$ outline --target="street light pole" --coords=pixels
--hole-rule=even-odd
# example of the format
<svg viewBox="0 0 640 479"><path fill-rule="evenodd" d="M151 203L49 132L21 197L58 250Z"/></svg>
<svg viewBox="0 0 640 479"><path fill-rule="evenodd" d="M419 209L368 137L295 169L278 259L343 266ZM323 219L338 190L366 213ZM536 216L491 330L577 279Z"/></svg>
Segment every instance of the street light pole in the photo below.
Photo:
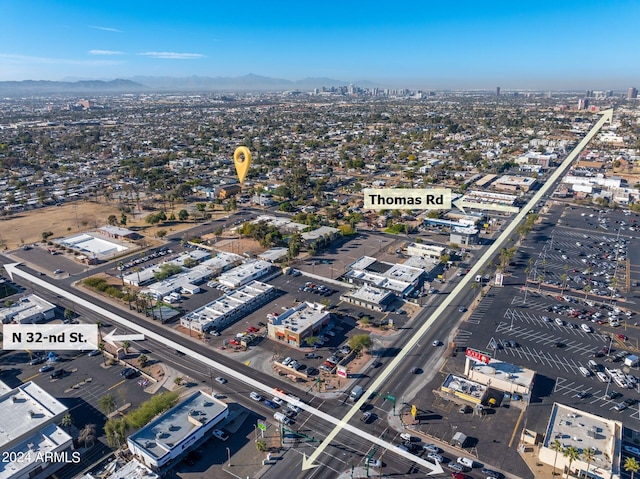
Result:
<svg viewBox="0 0 640 479"><path fill-rule="evenodd" d="M228 447L226 447L228 458L228 467L229 467L233 466L231 464L231 459L230 448Z"/></svg>

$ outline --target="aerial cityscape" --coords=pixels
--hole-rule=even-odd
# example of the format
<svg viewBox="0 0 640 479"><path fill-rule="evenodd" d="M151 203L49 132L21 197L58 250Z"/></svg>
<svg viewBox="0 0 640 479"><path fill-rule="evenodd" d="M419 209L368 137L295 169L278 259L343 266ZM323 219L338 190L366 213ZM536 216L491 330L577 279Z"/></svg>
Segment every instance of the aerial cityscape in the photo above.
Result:
<svg viewBox="0 0 640 479"><path fill-rule="evenodd" d="M640 470L640 153L640 82L633 50L635 3L620 2L606 8L593 1L570 5L462 2L456 11L431 2L399 8L351 5L351 12L282 4L277 11L250 0L245 15L232 5L187 7L166 2L93 4L26 1L39 15L27 15L25 4L11 0L0 8L7 21L0 38L0 390L0 479L259 478L351 479L403 477L632 479Z"/></svg>

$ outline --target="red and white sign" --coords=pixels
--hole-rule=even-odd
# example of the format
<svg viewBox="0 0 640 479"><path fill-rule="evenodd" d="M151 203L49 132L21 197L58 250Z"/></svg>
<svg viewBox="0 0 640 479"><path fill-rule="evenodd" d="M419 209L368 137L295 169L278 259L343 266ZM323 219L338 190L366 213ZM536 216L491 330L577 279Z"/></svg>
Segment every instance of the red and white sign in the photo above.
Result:
<svg viewBox="0 0 640 479"><path fill-rule="evenodd" d="M336 372L337 376L345 378L349 377L348 376L348 371L346 367L347 366L338 366Z"/></svg>
<svg viewBox="0 0 640 479"><path fill-rule="evenodd" d="M473 360L487 364L489 364L491 357L484 353L474 350L470 348L467 348L466 351L465 356Z"/></svg>

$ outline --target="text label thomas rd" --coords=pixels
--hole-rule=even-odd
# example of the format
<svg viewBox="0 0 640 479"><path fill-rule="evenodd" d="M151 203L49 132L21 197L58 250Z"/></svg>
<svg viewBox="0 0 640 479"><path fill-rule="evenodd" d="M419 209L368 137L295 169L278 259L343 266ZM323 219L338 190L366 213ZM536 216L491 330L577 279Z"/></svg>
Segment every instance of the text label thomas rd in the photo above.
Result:
<svg viewBox="0 0 640 479"><path fill-rule="evenodd" d="M363 190L364 194L364 208L381 210L386 209L451 209L451 190L447 189L409 189L395 188L377 189L367 188Z"/></svg>

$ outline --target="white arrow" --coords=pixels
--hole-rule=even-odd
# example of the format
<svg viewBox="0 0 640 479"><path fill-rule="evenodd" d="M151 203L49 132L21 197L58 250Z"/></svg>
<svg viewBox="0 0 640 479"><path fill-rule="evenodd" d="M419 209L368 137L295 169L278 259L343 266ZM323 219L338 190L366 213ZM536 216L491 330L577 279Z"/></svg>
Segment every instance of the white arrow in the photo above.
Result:
<svg viewBox="0 0 640 479"><path fill-rule="evenodd" d="M255 389L271 395L278 395L272 386L266 385L236 370L221 364L203 355L189 349L161 335L134 323L71 293L17 268L20 263L12 263L4 266L9 276L13 279L14 275L22 277L34 284L46 289L119 324L128 329L140 331L148 338L160 342L165 346L182 352L200 362L242 382ZM315 416L336 426L331 434L331 440L342 429L364 438L386 449L392 450L396 453L429 468L433 474L442 473L443 469L439 464L435 465L419 457L414 456L398 449L392 444L346 423L348 418L338 419L305 403L286 397L286 399ZM311 457L310 464L315 461L326 445L317 450ZM349 418L356 413L361 404L356 404L348 414ZM362 400L367 398L363 396Z"/></svg>
<svg viewBox="0 0 640 479"><path fill-rule="evenodd" d="M115 329L102 338L107 342L116 348L116 342L133 341L141 341L145 340L144 334L135 334L115 335L116 329Z"/></svg>
<svg viewBox="0 0 640 479"><path fill-rule="evenodd" d="M529 202L510 223L504 231L480 258L445 299L419 328L413 336L408 339L402 349L376 378L368 389L346 414L343 418L309 457L303 456L302 470L310 469L319 465L315 463L324 450L336 436L342 428L349 430L351 426L347 423L367 400L370 394L379 390L390 375L396 370L435 322L439 318L464 290L474 276L507 241L509 237L523 220L527 214L568 168L573 161L599 131L606 122L611 122L613 109L601 112L602 116L589 132L567 157ZM438 464L434 465L423 459L414 456L397 448L385 446L396 454L409 458L414 462L427 466L433 471L427 475L442 473L444 469ZM372 440L364 433L360 433L362 437ZM379 441L371 441L379 444Z"/></svg>

